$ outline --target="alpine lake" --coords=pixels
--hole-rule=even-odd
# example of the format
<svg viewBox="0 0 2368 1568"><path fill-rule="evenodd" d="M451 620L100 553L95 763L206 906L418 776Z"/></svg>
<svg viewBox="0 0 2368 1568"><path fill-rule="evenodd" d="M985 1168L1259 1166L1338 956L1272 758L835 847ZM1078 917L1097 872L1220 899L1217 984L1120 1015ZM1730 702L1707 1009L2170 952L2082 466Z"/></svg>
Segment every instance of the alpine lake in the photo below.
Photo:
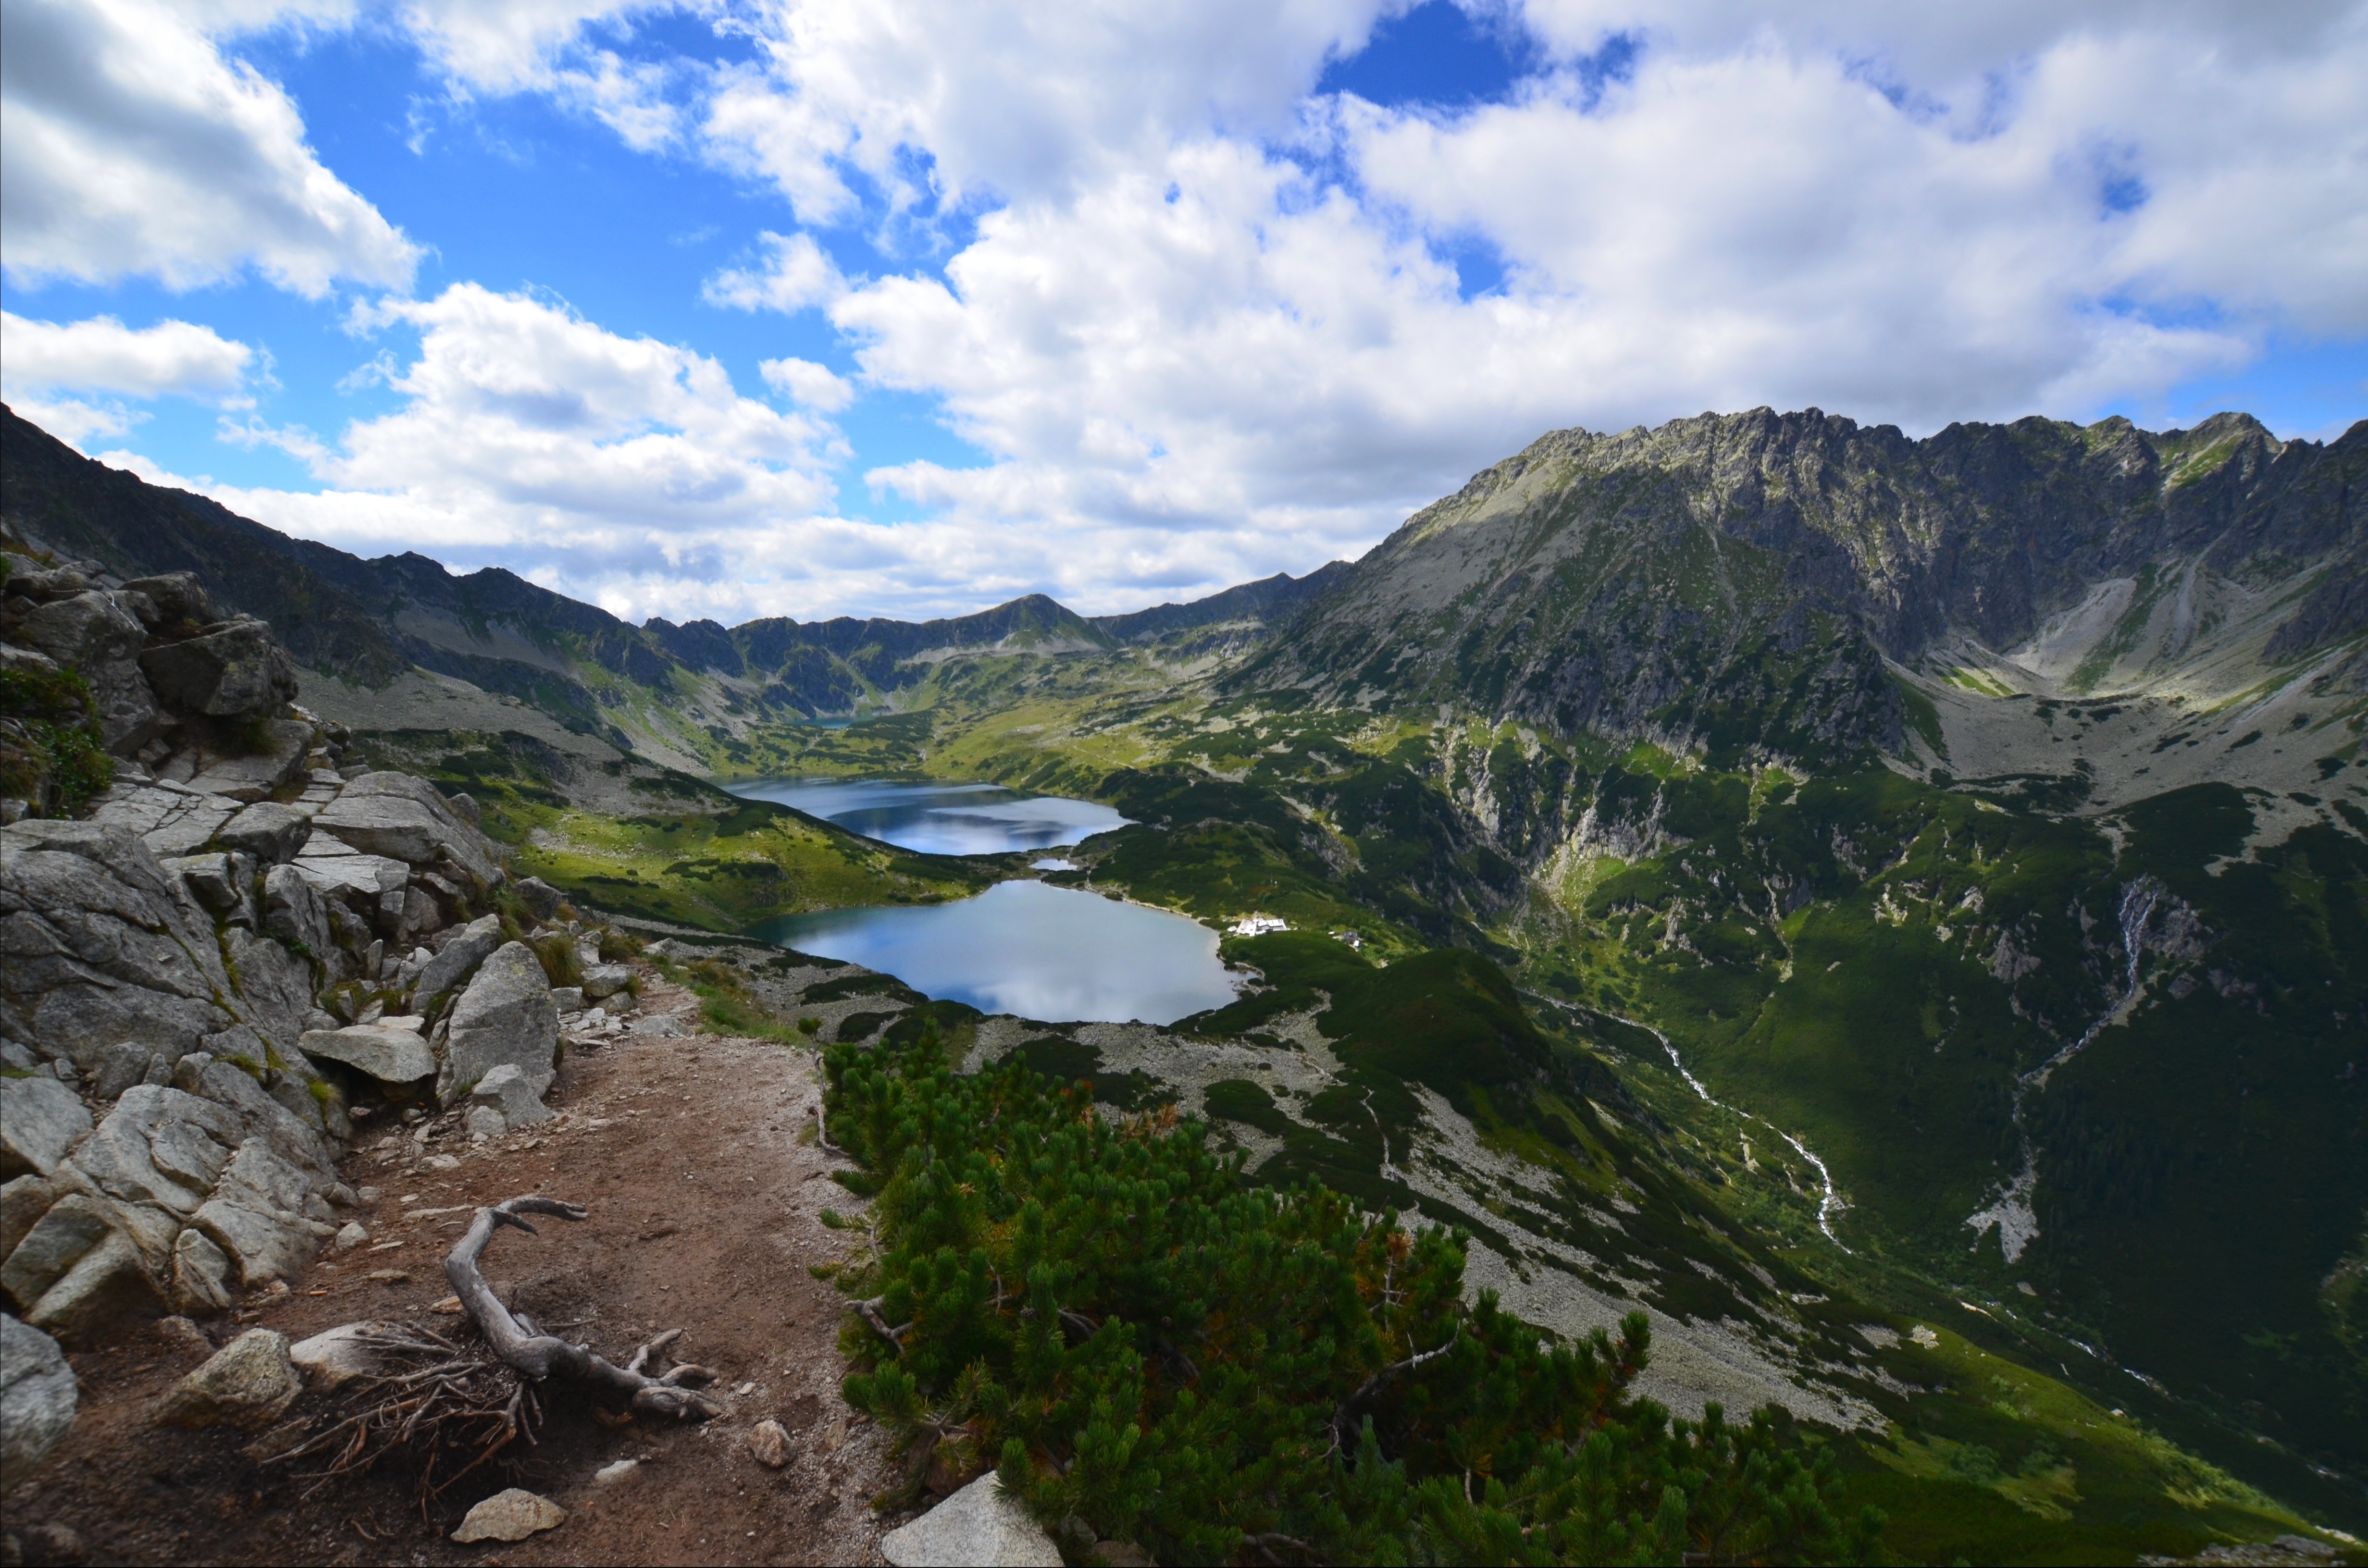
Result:
<svg viewBox="0 0 2368 1568"><path fill-rule="evenodd" d="M1185 916L1034 881L1014 880L964 900L936 905L845 908L781 916L756 926L749 934L761 941L888 973L930 997L1045 1022L1134 1021L1161 1025L1235 1000L1238 981L1219 960L1217 933ZM1126 824L1129 819L1093 802L982 785L769 778L730 785L734 795L779 802L897 847L931 854L976 855L1058 849ZM1067 862L1050 853L1033 863L1038 869L1064 869Z"/></svg>

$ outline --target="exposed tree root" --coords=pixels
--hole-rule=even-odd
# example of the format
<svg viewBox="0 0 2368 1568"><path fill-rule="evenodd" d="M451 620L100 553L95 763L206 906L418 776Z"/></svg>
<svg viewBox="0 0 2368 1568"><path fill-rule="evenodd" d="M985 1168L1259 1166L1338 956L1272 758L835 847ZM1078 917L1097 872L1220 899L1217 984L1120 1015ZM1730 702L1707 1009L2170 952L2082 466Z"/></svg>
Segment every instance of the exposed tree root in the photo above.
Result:
<svg viewBox="0 0 2368 1568"><path fill-rule="evenodd" d="M598 1391L622 1395L635 1414L705 1419L721 1414L721 1407L695 1391L716 1379L712 1370L694 1364L679 1365L655 1378L641 1369L682 1331L674 1329L642 1346L623 1368L592 1352L587 1345L574 1345L537 1331L531 1321L509 1311L484 1278L479 1261L496 1229L505 1225L540 1234L522 1215L535 1212L581 1221L589 1211L582 1206L529 1194L478 1210L470 1226L445 1261L446 1274L464 1309L502 1362L534 1384L557 1374L587 1381Z"/></svg>
<svg viewBox="0 0 2368 1568"><path fill-rule="evenodd" d="M624 1367L537 1330L531 1320L508 1309L484 1280L479 1261L495 1231L505 1224L538 1234L522 1213L543 1213L581 1221L587 1211L580 1206L529 1195L480 1210L446 1260L446 1273L481 1339L455 1342L423 1327L404 1326L359 1334L353 1341L374 1369L347 1385L342 1418L273 1457L276 1464L327 1456L326 1467L311 1472L311 1496L339 1477L366 1471L389 1453L402 1451L423 1460L420 1486L424 1503L523 1439L531 1446L544 1413L538 1391L553 1374L587 1382L597 1394L623 1398L625 1411L613 1416L596 1408L594 1415L619 1425L639 1415L705 1419L721 1408L696 1390L716 1377L709 1369L686 1363L654 1376L647 1370L684 1331L670 1329L639 1346Z"/></svg>

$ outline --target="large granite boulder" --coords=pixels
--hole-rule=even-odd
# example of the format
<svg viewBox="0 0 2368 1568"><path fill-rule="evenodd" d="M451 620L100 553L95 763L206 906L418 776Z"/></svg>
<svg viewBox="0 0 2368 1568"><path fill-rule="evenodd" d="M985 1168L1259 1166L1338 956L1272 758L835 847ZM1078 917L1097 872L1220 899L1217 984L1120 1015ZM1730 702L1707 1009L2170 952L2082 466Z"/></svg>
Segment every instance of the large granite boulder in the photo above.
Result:
<svg viewBox="0 0 2368 1568"><path fill-rule="evenodd" d="M48 1177L76 1142L92 1130L92 1118L76 1093L51 1074L42 1073L28 1077L0 1077L0 1178L28 1173Z"/></svg>
<svg viewBox="0 0 2368 1568"><path fill-rule="evenodd" d="M522 942L509 942L487 957L453 1007L438 1085L438 1099L448 1107L465 1095L495 1068L507 1063L518 1069L528 1092L539 1100L555 1076L558 1033L556 1008L540 959Z"/></svg>
<svg viewBox="0 0 2368 1568"><path fill-rule="evenodd" d="M307 1057L341 1062L379 1082L392 1085L410 1084L434 1075L438 1071L436 1059L412 1017L398 1025L393 1019L331 1030L308 1031L300 1038L299 1048Z"/></svg>
<svg viewBox="0 0 2368 1568"><path fill-rule="evenodd" d="M159 700L178 712L233 720L271 715L298 696L298 679L292 659L274 639L267 622L243 619L215 625L198 636L152 646L140 655L140 664Z"/></svg>
<svg viewBox="0 0 2368 1568"><path fill-rule="evenodd" d="M338 797L313 818L313 827L362 853L387 857L424 869L449 861L481 884L494 885L501 880L497 855L490 842L456 814L431 784L410 775L373 771L351 780Z"/></svg>
<svg viewBox="0 0 2368 1568"><path fill-rule="evenodd" d="M33 1472L71 1426L77 1408L78 1392L75 1376L54 1339L11 1316L0 1315L0 1493L4 1493Z"/></svg>
<svg viewBox="0 0 2368 1568"><path fill-rule="evenodd" d="M473 974L482 962L503 944L499 917L490 915L482 916L450 936L422 969L414 983L415 1005L424 1008L432 999L455 987Z"/></svg>
<svg viewBox="0 0 2368 1568"><path fill-rule="evenodd" d="M279 866L293 859L311 837L312 817L291 806L266 800L245 806L218 831L213 841L222 848L246 853L264 866Z"/></svg>
<svg viewBox="0 0 2368 1568"><path fill-rule="evenodd" d="M146 630L122 601L134 597L94 590L42 604L25 616L18 628L18 636L62 665L79 672L88 683L97 705L103 744L119 755L128 756L165 731L170 722L160 710L139 660L148 639Z"/></svg>
<svg viewBox="0 0 2368 1568"><path fill-rule="evenodd" d="M136 835L119 826L89 822L30 820L0 828L0 1033L34 1043L46 1054L91 1065L102 1049L130 1040L175 1059L236 1020L223 1003L236 994L209 916Z"/></svg>

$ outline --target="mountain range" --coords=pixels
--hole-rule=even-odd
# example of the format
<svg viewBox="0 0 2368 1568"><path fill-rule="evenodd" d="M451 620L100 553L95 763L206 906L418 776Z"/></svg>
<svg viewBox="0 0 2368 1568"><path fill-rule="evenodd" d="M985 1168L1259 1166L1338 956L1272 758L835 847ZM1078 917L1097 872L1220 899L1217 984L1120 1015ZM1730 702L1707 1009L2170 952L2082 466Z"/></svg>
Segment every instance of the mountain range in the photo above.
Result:
<svg viewBox="0 0 2368 1568"><path fill-rule="evenodd" d="M1820 413L1757 410L1611 434L1554 431L1418 513L1359 561L1124 616L1084 618L1039 595L955 619L627 623L495 568L459 577L417 554L362 562L87 460L10 413L0 431L0 522L13 537L133 575L193 569L224 606L268 619L302 665L303 701L382 756L470 790L526 868L603 908L721 929L878 882L878 899L953 895L996 871L907 856L894 869L791 858L705 779L785 770L993 780L1107 801L1134 824L1082 846L1064 879L1221 922L1258 909L1315 932L1356 929L1372 957L1475 965L1465 988L1606 1069L1584 1120L1649 1142L1695 1207L1670 1229L1745 1235L1816 1290L1934 1319L2293 1501L2368 1526L2368 421L2329 441L2282 440L2243 414L2157 433L2118 420L1952 426L1923 439ZM1357 1071L1378 1142L1325 1155L1326 1181L1372 1180L1374 1202L1420 1200L1410 1153L1463 1138L1466 1168L1530 1173L1457 1210L1501 1230L1511 1290L1551 1317L1582 1232L1525 1215L1558 1180L1545 1116L1501 1083L1394 1049L1378 1011ZM1984 1443L1913 1415L1867 1449L1882 1474L1939 1473ZM1969 1480L2015 1528L2089 1529L2078 1504L2009 1477ZM1312 1135L1324 1116L1237 1096L1241 1137ZM1663 1283L1651 1298L1679 1324L1728 1323ZM1284 980L1310 959L1230 945ZM2140 1551L2101 1519L2078 1551ZM1304 993L1349 996L1318 965Z"/></svg>

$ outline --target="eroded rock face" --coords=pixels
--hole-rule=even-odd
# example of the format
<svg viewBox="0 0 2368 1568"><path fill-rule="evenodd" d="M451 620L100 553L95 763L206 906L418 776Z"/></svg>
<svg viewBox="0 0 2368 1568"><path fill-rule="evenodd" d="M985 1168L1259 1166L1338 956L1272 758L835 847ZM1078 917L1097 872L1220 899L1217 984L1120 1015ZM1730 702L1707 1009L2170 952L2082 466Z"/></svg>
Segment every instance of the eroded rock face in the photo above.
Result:
<svg viewBox="0 0 2368 1568"><path fill-rule="evenodd" d="M176 1058L235 1020L216 999L234 994L209 917L142 842L126 829L96 823L37 820L0 827L0 1031L86 1065L102 1048L130 1040Z"/></svg>
<svg viewBox="0 0 2368 1568"><path fill-rule="evenodd" d="M263 877L264 931L279 941L299 945L314 957L325 960L336 951L335 937L326 905L320 894L297 869L290 865L276 865Z"/></svg>
<svg viewBox="0 0 2368 1568"><path fill-rule="evenodd" d="M297 697L298 680L292 660L273 638L268 625L258 620L244 619L219 624L196 637L151 647L140 655L140 664L158 699L179 711L232 720L272 714Z"/></svg>
<svg viewBox="0 0 2368 1568"><path fill-rule="evenodd" d="M540 960L521 942L510 942L487 958L453 1007L438 1087L440 1101L449 1107L499 1066L516 1066L527 1089L537 1102L554 1078L558 1035L556 1009Z"/></svg>
<svg viewBox="0 0 2368 1568"><path fill-rule="evenodd" d="M94 590L40 605L24 617L18 635L61 665L83 674L97 704L102 743L112 752L127 756L163 732L167 724L139 662L147 631L123 602L133 596Z"/></svg>
<svg viewBox="0 0 2368 1568"><path fill-rule="evenodd" d="M74 1375L54 1339L11 1316L0 1315L0 1492L5 1492L33 1472L71 1426L77 1408L78 1392Z"/></svg>
<svg viewBox="0 0 2368 1568"><path fill-rule="evenodd" d="M38 1074L30 1078L0 1078L0 1176L15 1176L28 1172L47 1177L75 1142L91 1131L93 1119L77 1095L52 1075Z"/></svg>
<svg viewBox="0 0 2368 1568"><path fill-rule="evenodd" d="M245 852L265 866L279 866L293 859L312 835L312 817L291 806L267 801L247 805L228 821L216 834L214 842L222 848Z"/></svg>

